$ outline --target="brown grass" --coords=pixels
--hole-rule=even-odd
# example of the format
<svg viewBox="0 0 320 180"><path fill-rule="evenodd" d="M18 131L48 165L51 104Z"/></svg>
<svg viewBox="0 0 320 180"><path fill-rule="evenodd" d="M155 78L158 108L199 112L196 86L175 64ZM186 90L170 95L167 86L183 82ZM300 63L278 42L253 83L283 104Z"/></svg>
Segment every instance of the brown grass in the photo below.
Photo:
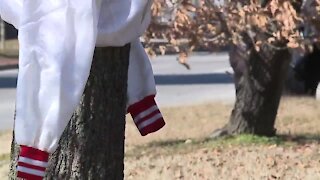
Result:
<svg viewBox="0 0 320 180"><path fill-rule="evenodd" d="M228 120L233 105L230 105L216 102L193 106L184 106L169 108L162 108L163 114L166 120L167 124L161 131L146 137L141 137L133 123L131 118L127 116L126 143L126 150L127 154L126 161L125 179L230 179L308 179L312 180L320 179L320 150L319 146L320 128L320 102L312 99L300 98L286 98L282 101L279 111L276 126L279 134L285 134L293 136L301 136L310 138L312 141L301 144L296 143L283 146L268 144L247 144L243 146L235 144L227 144L222 146L216 143L203 141L212 131L224 125ZM0 155L8 155L10 143L11 133L5 133L0 136ZM5 174L8 170L8 159L0 159L0 179L4 179ZM190 149L184 152L183 149Z"/></svg>
<svg viewBox="0 0 320 180"><path fill-rule="evenodd" d="M0 135L0 179L6 179L8 171L9 156L11 140L12 136L10 132L2 132Z"/></svg>
<svg viewBox="0 0 320 180"><path fill-rule="evenodd" d="M4 44L4 49L0 49L0 55L11 56L17 57L19 52L19 44L18 40L14 39L16 40L6 40Z"/></svg>
<svg viewBox="0 0 320 180"><path fill-rule="evenodd" d="M279 111L276 123L276 127L279 134L291 135L284 138L280 138L280 141L287 141L282 145L272 144L268 143L264 144L248 144L242 145L235 143L224 144L220 142L215 142L193 143L196 139L200 139L209 135L213 130L222 126L228 121L232 106L218 103L205 104L197 106L192 106L172 108L164 108L163 113L167 120L168 124L164 129L157 133L145 138L139 137L130 119L128 119L127 138L127 154L126 161L125 179L150 179L154 180L167 179L192 179L196 180L201 179L214 180L218 179L229 180L246 180L250 179L259 180L285 179L286 180L316 180L320 179L320 149L319 142L320 126L319 122L320 118L320 102L312 99L300 98L286 98L282 101Z"/></svg>
<svg viewBox="0 0 320 180"><path fill-rule="evenodd" d="M312 99L304 98L288 98L283 100L279 109L278 117L276 123L276 128L278 129L278 133L284 134L301 135L307 134L319 136L320 134L320 102Z"/></svg>
<svg viewBox="0 0 320 180"><path fill-rule="evenodd" d="M126 141L129 147L155 141L181 140L192 139L200 139L206 137L214 130L223 126L228 120L233 106L229 104L219 103L211 103L194 106L185 106L170 108L162 108L162 112L166 120L167 124L160 132L146 137L140 137L130 117L127 118ZM276 129L278 130L278 134L303 135L309 135L320 136L320 102L310 98L283 98L279 110L276 122Z"/></svg>

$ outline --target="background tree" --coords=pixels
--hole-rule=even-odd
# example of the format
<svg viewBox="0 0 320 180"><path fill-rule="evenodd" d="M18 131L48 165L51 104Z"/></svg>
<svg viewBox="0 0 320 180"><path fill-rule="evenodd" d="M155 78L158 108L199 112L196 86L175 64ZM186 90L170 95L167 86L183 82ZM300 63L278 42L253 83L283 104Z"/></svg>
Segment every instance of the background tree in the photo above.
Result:
<svg viewBox="0 0 320 180"><path fill-rule="evenodd" d="M249 133L271 136L276 133L274 126L281 95L287 72L291 58L291 50L298 49L302 52L309 43L300 36L299 28L304 20L297 11L298 7L301 5L301 1L283 0L249 0L233 1L229 0L219 1L201 0L196 3L189 0L172 1L168 0L157 0L153 7L153 12L154 18L149 32L145 37L147 48L152 55L155 49L162 53L172 46L175 51L180 53L180 62L186 64L186 57L188 53L200 47L204 47L209 50L213 50L222 45L231 45L230 57L235 59L229 59L236 65L240 63L244 67L238 77L236 100L229 122L222 128L213 133L213 137L230 134ZM165 38L170 44L166 46L152 44L150 40L155 38ZM172 14L164 24L161 18L167 12L162 9L171 9Z"/></svg>
<svg viewBox="0 0 320 180"><path fill-rule="evenodd" d="M272 136L276 133L274 126L283 86L286 78L287 71L291 58L289 48L297 48L299 36L297 29L297 24L299 19L295 10L290 1L270 1L262 5L258 2L250 1L247 2L243 1L242 4L233 5L231 2L231 6L238 8L233 11L239 13L230 18L231 22L226 22L227 27L238 33L235 37L237 37L233 43L236 49L239 49L239 44L244 44L246 51L247 57L244 61L246 66L238 83L235 106L231 114L229 122L221 129L216 130L212 135L212 137L242 133L250 133L259 135ZM228 13L232 13L231 9Z"/></svg>
<svg viewBox="0 0 320 180"><path fill-rule="evenodd" d="M80 104L73 116L61 139L59 147L50 159L48 171L46 179L123 179L124 175L124 140L125 122L126 106L128 67L130 46L121 47L96 48L90 75ZM12 148L12 159L10 179L15 179L16 162L18 152L13 141Z"/></svg>

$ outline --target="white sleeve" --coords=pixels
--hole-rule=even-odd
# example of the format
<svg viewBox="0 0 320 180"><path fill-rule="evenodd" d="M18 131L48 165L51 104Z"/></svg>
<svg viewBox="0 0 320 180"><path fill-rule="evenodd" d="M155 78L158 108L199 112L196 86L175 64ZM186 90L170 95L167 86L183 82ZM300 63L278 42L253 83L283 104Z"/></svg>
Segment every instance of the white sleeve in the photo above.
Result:
<svg viewBox="0 0 320 180"><path fill-rule="evenodd" d="M156 95L156 88L155 81L152 68L149 57L148 56L146 52L139 39L137 39L131 43L129 62L128 75L128 87L127 91L128 99L127 106L131 106L131 105L140 101L144 98L151 95Z"/></svg>
<svg viewBox="0 0 320 180"><path fill-rule="evenodd" d="M18 29L19 22L20 18L20 14L22 10L22 0L1 0L0 3L0 15L2 19L8 23L13 25L14 26Z"/></svg>
<svg viewBox="0 0 320 180"><path fill-rule="evenodd" d="M19 31L20 52L19 61L19 72L17 90L15 133L16 142L21 146L21 150L19 161L30 165L44 167L46 166L47 154L51 153L56 149L59 139L81 98L90 70L96 38L96 30L97 22L95 1L91 0L29 0L24 2L20 20ZM43 176L45 172L18 165L18 174L22 176L27 173L26 175ZM25 179L33 179L29 177Z"/></svg>
<svg viewBox="0 0 320 180"><path fill-rule="evenodd" d="M127 112L131 114L135 124L139 131L142 136L144 136L159 130L165 126L165 121L155 100L156 92L156 88L155 81L151 64L148 56L138 38L136 40L131 43L130 55L128 75L128 87L127 91L128 97L127 108Z"/></svg>

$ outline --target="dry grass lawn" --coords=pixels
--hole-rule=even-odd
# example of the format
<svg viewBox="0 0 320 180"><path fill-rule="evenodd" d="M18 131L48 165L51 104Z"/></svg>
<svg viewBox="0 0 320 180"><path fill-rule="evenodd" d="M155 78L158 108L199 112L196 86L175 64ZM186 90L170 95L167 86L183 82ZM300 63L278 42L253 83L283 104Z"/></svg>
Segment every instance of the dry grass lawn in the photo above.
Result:
<svg viewBox="0 0 320 180"><path fill-rule="evenodd" d="M125 179L146 179L150 180L193 179L197 180L200 179L222 179L226 180L239 179L239 180L260 179L266 180L273 179L286 179L290 180L297 179L316 180L320 179L320 122L320 102L310 99L301 98L287 99L282 100L276 123L277 132L283 136L272 138L264 138L246 135L223 140L209 141L205 139L213 130L222 126L227 122L232 106L225 104L216 102L194 106L185 106L170 108L163 108L162 111L166 119L167 123L166 127L161 131L146 137L141 137L132 122L131 118L127 118L126 140ZM8 158L11 133L5 133L0 136L0 179L5 179L8 168Z"/></svg>
<svg viewBox="0 0 320 180"><path fill-rule="evenodd" d="M233 106L229 104L219 103L214 102L214 103L205 104L194 106L185 106L170 108L162 108L162 112L165 117L167 124L164 129L154 135L146 137L140 137L130 118L127 121L127 146L130 147L155 141L164 141L182 139L199 139L206 137L214 130L223 126L228 120ZM276 123L276 127L278 134L303 135L311 135L313 136L320 135L320 102L312 99L304 98L283 98L278 113Z"/></svg>
<svg viewBox="0 0 320 180"><path fill-rule="evenodd" d="M17 57L18 55L19 49L19 45L18 40L6 40L4 44L4 49L0 49L0 55L12 56Z"/></svg>

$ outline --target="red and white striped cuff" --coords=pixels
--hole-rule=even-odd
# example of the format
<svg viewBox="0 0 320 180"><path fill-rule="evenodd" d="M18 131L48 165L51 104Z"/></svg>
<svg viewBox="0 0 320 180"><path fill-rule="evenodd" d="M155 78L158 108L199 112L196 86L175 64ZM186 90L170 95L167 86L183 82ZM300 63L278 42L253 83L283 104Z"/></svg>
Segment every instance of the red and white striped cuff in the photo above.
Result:
<svg viewBox="0 0 320 180"><path fill-rule="evenodd" d="M161 129L165 124L165 122L161 113L154 99L154 95L146 97L144 99L132 105L128 108L128 111L131 115L134 121L142 136L155 132Z"/></svg>
<svg viewBox="0 0 320 180"><path fill-rule="evenodd" d="M21 145L20 148L21 146L20 154L18 159L17 174L18 177L21 178L28 180L42 180L45 175L46 167L47 169L48 165L49 153L34 148Z"/></svg>

